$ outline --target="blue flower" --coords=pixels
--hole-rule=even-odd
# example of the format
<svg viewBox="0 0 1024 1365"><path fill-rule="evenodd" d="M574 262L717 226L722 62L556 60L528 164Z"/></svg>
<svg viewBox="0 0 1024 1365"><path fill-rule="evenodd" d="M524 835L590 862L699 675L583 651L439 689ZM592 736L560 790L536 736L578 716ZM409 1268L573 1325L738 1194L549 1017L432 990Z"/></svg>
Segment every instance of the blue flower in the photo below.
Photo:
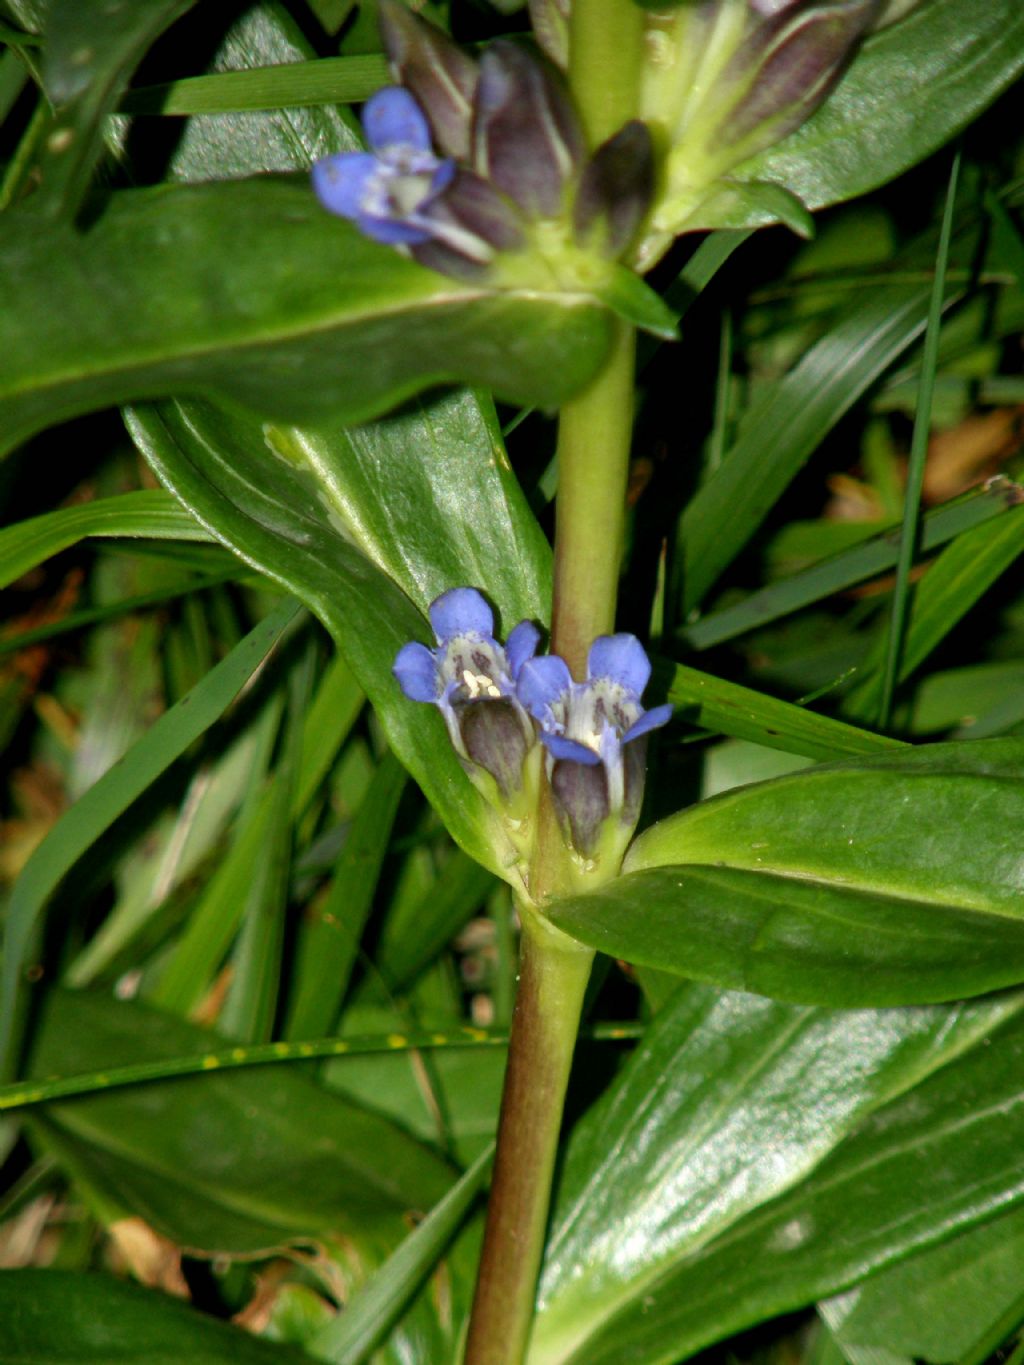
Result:
<svg viewBox="0 0 1024 1365"><path fill-rule="evenodd" d="M439 707L456 751L469 766L472 776L477 768L491 775L502 801L507 802L523 788L524 763L536 740L532 723L517 695L517 682L524 664L535 654L540 633L530 621L523 621L513 629L504 648L494 637L493 611L479 592L469 587L448 590L431 604L428 612L438 645L434 650L416 641L402 647L392 669L406 697Z"/></svg>
<svg viewBox="0 0 1024 1365"><path fill-rule="evenodd" d="M645 711L640 699L652 669L643 647L633 634L620 634L596 638L589 652L587 681L575 683L565 662L557 655L527 660L519 672L518 697L541 727L540 738L548 753L547 768L556 804L574 849L589 858L608 845L619 849L638 818L643 788L645 747L634 742L671 719L670 703Z"/></svg>
<svg viewBox="0 0 1024 1365"><path fill-rule="evenodd" d="M453 159L439 159L432 150L430 126L412 94L400 86L389 86L375 93L364 107L362 121L371 152L340 153L318 161L312 171L314 188L325 208L356 223L365 235L384 244L412 246L427 242L436 234L424 213L452 182L456 169Z"/></svg>

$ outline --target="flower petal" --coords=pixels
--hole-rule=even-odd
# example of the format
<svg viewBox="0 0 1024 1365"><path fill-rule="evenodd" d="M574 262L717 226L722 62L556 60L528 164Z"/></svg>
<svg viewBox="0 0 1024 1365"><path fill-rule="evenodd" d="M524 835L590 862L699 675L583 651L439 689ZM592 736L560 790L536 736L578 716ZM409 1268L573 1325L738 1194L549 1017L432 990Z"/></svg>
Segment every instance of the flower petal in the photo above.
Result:
<svg viewBox="0 0 1024 1365"><path fill-rule="evenodd" d="M427 228L405 221L361 213L356 216L357 227L370 239L388 245L416 245L429 241L432 234Z"/></svg>
<svg viewBox="0 0 1024 1365"><path fill-rule="evenodd" d="M541 740L556 759L574 762L589 766L595 766L602 762L601 756L596 752L588 747L573 740L568 739L562 736L545 733L541 733Z"/></svg>
<svg viewBox="0 0 1024 1365"><path fill-rule="evenodd" d="M456 636L474 633L486 637L493 637L494 620L491 608L481 594L474 587L452 588L440 596L430 605L429 612L430 621L440 643Z"/></svg>
<svg viewBox="0 0 1024 1365"><path fill-rule="evenodd" d="M645 651L637 638L633 634L622 633L614 635L598 637L592 644L588 657L588 679L607 678L620 684L639 698L650 678L651 666Z"/></svg>
<svg viewBox="0 0 1024 1365"><path fill-rule="evenodd" d="M645 711L630 728L624 734L622 742L627 743L647 733L668 723L672 716L674 708L670 702Z"/></svg>
<svg viewBox="0 0 1024 1365"><path fill-rule="evenodd" d="M538 658L532 658L523 663L517 679L517 694L521 702L534 717L543 722L549 707L560 699L572 687L572 677L567 665L561 657L556 655L548 655Z"/></svg>
<svg viewBox="0 0 1024 1365"><path fill-rule="evenodd" d="M531 620L523 620L509 634L505 648L510 673L513 679L517 678L524 663L535 655L540 638L540 631Z"/></svg>
<svg viewBox="0 0 1024 1365"><path fill-rule="evenodd" d="M434 703L438 701L438 668L434 654L421 642L411 642L402 647L395 659L392 671L405 695L412 700Z"/></svg>
<svg viewBox="0 0 1024 1365"><path fill-rule="evenodd" d="M333 155L317 161L312 168L312 181L314 190L321 203L331 212L350 219L355 219L361 212L363 199L369 182L379 169L377 158L368 153L352 152Z"/></svg>
<svg viewBox="0 0 1024 1365"><path fill-rule="evenodd" d="M363 109L362 122L370 146L377 152L397 144L425 151L431 151L431 132L426 118L412 94L401 86L390 86L377 91L367 102Z"/></svg>

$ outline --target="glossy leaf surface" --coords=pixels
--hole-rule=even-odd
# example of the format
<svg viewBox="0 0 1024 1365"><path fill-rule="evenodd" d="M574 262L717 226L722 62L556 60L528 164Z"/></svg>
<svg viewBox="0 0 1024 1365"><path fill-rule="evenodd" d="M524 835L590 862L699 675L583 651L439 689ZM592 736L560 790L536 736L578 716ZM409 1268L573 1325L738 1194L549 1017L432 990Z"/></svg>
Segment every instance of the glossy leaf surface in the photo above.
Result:
<svg viewBox="0 0 1024 1365"><path fill-rule="evenodd" d="M272 428L198 404L135 410L130 420L132 435L163 482L232 549L302 598L328 627L387 728L390 742L468 852L500 874L504 870L493 849L502 843L491 814L463 772L435 708L406 700L390 672L397 652L410 638L430 639L423 613L432 598L448 587L469 582L483 588L497 605L503 626L544 613L542 586L549 571L549 551L509 469L491 420L472 396L456 394L433 405L361 430Z"/></svg>
<svg viewBox="0 0 1024 1365"><path fill-rule="evenodd" d="M1001 1053L984 1045L989 1033L1020 1014L1019 996L955 1006L850 1012L801 1008L688 985L665 1007L616 1082L571 1136L550 1239L530 1364L666 1365L746 1324L818 1296L816 1285L849 1283L871 1265L865 1238L896 1256L916 1239L941 1236L969 1208L979 1217L978 1178L988 1174L994 1204L1021 1189L1020 1173L1007 1162L1013 1139L999 1130L1020 1127L985 1103L972 1118L967 1095L982 1095L987 1083L1019 1098L1020 1078L1013 1075L1021 1028L1011 1021L1013 1047ZM957 1145L959 1123L979 1134L976 1143ZM929 1166L917 1150L931 1141L940 1160ZM981 1135L988 1130L998 1144L989 1164ZM902 1210L913 1211L916 1225L901 1226Z"/></svg>
<svg viewBox="0 0 1024 1365"><path fill-rule="evenodd" d="M1020 1070L1024 1044L1020 1022L1015 1022L964 1057L875 1114L819 1167L809 1180L754 1213L661 1283L609 1326L608 1334L588 1344L587 1365L620 1365L622 1341L629 1341L633 1362L668 1362L746 1325L830 1294L911 1253L1018 1204L1024 1195L1019 1156L1024 1108Z"/></svg>
<svg viewBox="0 0 1024 1365"><path fill-rule="evenodd" d="M604 358L611 332L607 312L585 295L490 293L458 285L372 242L321 208L307 186L264 180L122 193L85 236L58 225L43 231L29 213L8 216L0 241L0 338L8 357L0 387L0 448L6 448L59 419L127 400L186 394L225 399L288 422L327 416L353 422L367 419L430 385L456 380L481 384L508 398L549 407L564 400L590 377Z"/></svg>
<svg viewBox="0 0 1024 1365"><path fill-rule="evenodd" d="M924 747L857 763L829 765L731 791L660 823L641 836L625 860L626 874L589 896L552 904L549 915L560 928L611 955L684 975L786 999L831 1005L910 1004L974 995L1024 980L1024 920L1020 892L1024 871L1017 832L1024 814L1024 744L1019 740Z"/></svg>

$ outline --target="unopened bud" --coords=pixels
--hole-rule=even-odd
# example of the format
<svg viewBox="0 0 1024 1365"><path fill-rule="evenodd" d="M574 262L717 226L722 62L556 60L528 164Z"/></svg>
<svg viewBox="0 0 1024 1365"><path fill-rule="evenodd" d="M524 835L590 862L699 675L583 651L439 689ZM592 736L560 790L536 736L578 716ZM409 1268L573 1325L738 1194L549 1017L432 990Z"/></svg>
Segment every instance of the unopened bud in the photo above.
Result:
<svg viewBox="0 0 1024 1365"><path fill-rule="evenodd" d="M529 217L558 217L563 210L566 187L575 178L584 153L583 136L570 102L557 76L543 63L512 42L498 40L487 50L481 61L475 108L474 143L474 169L514 200Z"/></svg>
<svg viewBox="0 0 1024 1365"><path fill-rule="evenodd" d="M604 249L611 256L619 256L629 244L650 206L654 189L654 156L650 132L644 123L633 120L599 147L584 169L575 205L574 223L577 239L582 242L601 224L605 233Z"/></svg>
<svg viewBox="0 0 1024 1365"><path fill-rule="evenodd" d="M477 79L476 63L435 26L419 19L397 0L379 0L379 18L382 37L395 80L412 92L431 124L435 144L445 155L461 160L468 159L471 139L472 105Z"/></svg>

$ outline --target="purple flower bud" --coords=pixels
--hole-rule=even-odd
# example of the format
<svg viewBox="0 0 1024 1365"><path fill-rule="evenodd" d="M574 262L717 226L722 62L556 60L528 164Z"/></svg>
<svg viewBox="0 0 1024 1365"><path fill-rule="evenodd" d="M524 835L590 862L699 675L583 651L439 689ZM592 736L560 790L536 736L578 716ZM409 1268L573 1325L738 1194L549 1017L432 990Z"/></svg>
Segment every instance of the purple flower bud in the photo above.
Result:
<svg viewBox="0 0 1024 1365"><path fill-rule="evenodd" d="M587 681L575 684L563 659L555 655L527 660L521 669L518 685L519 698L541 726L541 740L548 752L547 766L556 808L568 841L580 856L590 858L611 847L619 857L639 814L643 790L645 737L650 731L667 723L673 710L668 704L645 711L639 700L650 676L650 663L636 636L622 634L597 638L589 650Z"/></svg>
<svg viewBox="0 0 1024 1365"><path fill-rule="evenodd" d="M515 692L521 667L534 653L540 636L535 626L526 620L513 629L504 649L493 636L494 616L483 596L473 588L453 588L432 602L429 612L438 647L433 650L416 641L402 647L392 669L407 698L436 705L442 713L452 744L469 769L483 769L493 780L502 799L508 802L521 788L525 758L535 742L534 728Z"/></svg>
<svg viewBox="0 0 1024 1365"><path fill-rule="evenodd" d="M398 0L379 0L379 18L382 37L395 80L410 90L424 110L432 128L437 147L447 155L463 161L468 160L471 140L471 109L477 81L477 64L439 29L415 16Z"/></svg>
<svg viewBox="0 0 1024 1365"><path fill-rule="evenodd" d="M654 163L653 146L649 130L644 123L633 120L598 148L584 169L574 209L574 225L578 241L584 242L595 229L603 228L605 235L603 246L608 255L617 257L626 249L651 205L654 189Z"/></svg>
<svg viewBox="0 0 1024 1365"><path fill-rule="evenodd" d="M743 145L744 157L775 142L802 124L826 97L840 78L846 61L878 12L880 0L836 0L832 3L807 7L790 16L796 5L775 5L772 12L777 16L757 28L737 51L722 76L723 86L749 84L746 93L737 100L718 133L724 146Z"/></svg>
<svg viewBox="0 0 1024 1365"><path fill-rule="evenodd" d="M576 178L584 153L584 141L575 113L556 73L515 43L498 40L487 49L482 59L474 109L473 160L475 171L515 201L529 217L557 217L564 211L567 186Z"/></svg>

